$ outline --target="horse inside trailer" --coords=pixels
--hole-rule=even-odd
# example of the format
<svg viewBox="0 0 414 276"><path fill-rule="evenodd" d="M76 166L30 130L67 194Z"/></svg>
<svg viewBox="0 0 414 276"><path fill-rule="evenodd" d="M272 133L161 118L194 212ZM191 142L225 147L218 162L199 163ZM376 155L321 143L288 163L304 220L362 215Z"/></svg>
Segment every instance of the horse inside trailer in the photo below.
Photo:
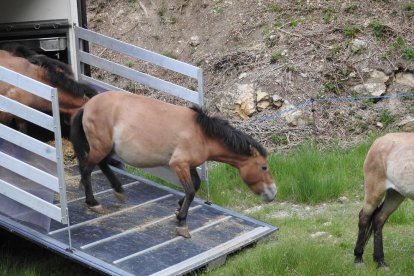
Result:
<svg viewBox="0 0 414 276"><path fill-rule="evenodd" d="M133 175L118 167L112 167L127 196L125 203L119 203L113 196L112 191L101 170L92 171L92 184L96 197L106 208L105 215L86 211L84 192L78 189L80 177L77 166L63 166L62 128L65 124L60 117L57 89L0 66L0 79L4 82L20 88L48 101L52 108L48 114L32 109L0 94L0 110L22 117L32 125L32 130L25 134L0 123L0 227L104 273L112 275L173 275L185 273L206 265L212 265L226 259L227 255L276 231L276 227L202 200L195 198L188 211L188 225L191 235L190 240L177 236L174 230L176 223L174 211L183 193L140 176ZM0 12L0 48L5 45L20 44L36 52L69 64L77 81L87 82L98 90L122 90L113 85L93 78L87 68L91 66L125 78L197 106L203 107L203 81L201 68L172 59L86 29L86 0L15 0L2 5ZM98 46L182 75L197 84L193 90L121 65L88 52L90 43ZM175 173L164 167L147 169L147 172L172 183L180 184ZM205 164L197 168L198 177L208 184L207 168ZM36 134L44 129L54 141L50 144Z"/></svg>

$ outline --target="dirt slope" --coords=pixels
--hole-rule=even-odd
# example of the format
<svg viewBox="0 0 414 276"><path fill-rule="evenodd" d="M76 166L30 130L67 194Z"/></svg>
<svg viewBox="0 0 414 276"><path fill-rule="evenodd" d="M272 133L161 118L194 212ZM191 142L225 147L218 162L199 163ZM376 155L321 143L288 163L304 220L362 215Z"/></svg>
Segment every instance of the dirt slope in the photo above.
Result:
<svg viewBox="0 0 414 276"><path fill-rule="evenodd" d="M303 110L308 125L290 127L282 120L267 120L259 125L255 120L276 112L275 108L255 113L249 120L244 121L230 111L220 113L217 103L231 94L237 93L234 87L238 84L249 84L271 95L277 94L294 105L298 105L312 98L361 96L352 87L366 82L376 69L390 77L385 83L387 95L413 91L413 87L405 85L394 85L393 81L398 72L414 72L414 3L410 1L353 1L286 0L272 1L176 0L172 1L154 0L88 0L89 28L96 31L153 51L202 67L204 72L206 104L211 113L218 113L235 121L236 125L251 133L271 148L289 146L314 134L320 139L358 140L363 135L377 130L396 126L400 119L414 112L412 99L383 100L376 103L369 101L317 103L312 114L310 106ZM117 61L125 65L157 75L165 75L164 71L93 46L91 50L103 57ZM95 69L95 76L135 92L153 94L137 85ZM356 40L362 41L364 46L351 50ZM187 83L176 76L172 76L179 81Z"/></svg>

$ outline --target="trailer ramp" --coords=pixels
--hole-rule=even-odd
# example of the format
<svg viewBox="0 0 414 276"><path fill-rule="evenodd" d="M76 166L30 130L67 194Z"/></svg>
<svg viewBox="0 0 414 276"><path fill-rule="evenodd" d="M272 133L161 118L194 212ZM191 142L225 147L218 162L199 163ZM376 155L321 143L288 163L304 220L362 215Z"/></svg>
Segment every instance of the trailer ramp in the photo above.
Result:
<svg viewBox="0 0 414 276"><path fill-rule="evenodd" d="M95 269L110 275L173 275L182 274L207 265L218 259L224 259L229 254L277 230L275 227L212 204L208 204L199 199L195 199L189 210L188 223L192 238L186 239L175 234L176 220L174 211L178 206L178 199L182 197L182 193L151 181L130 174L117 168L113 168L123 185L127 199L123 204L117 201L104 175L98 170L93 173L92 180L97 200L105 207L106 213L100 214L89 211L84 202L84 193L78 187L80 177L73 166L66 170L66 176L68 207L71 226L52 221L49 231L43 231L21 223L3 215L0 218L0 224L4 227ZM70 250L67 231L70 226L72 248ZM60 205L56 198L55 204Z"/></svg>

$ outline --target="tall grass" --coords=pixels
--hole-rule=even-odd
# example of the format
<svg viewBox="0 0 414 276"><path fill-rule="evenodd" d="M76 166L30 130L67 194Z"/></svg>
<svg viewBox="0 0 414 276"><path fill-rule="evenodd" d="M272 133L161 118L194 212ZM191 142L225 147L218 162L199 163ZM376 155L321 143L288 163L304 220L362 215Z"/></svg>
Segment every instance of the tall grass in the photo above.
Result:
<svg viewBox="0 0 414 276"><path fill-rule="evenodd" d="M271 154L268 159L270 167L277 183L278 191L277 200L287 200L299 203L306 203L313 204L338 198L342 195L349 194L361 193L363 186L363 172L362 168L365 156L374 138L368 139L368 141L346 150L338 145L333 145L322 150L312 143L307 143L299 146L291 152L284 154ZM247 207L258 203L259 199L255 197L243 183L238 174L237 170L227 165L215 165L210 168L209 174L210 184L210 196L213 202L222 205L233 207L238 206L243 203ZM199 196L206 197L207 188L203 187Z"/></svg>

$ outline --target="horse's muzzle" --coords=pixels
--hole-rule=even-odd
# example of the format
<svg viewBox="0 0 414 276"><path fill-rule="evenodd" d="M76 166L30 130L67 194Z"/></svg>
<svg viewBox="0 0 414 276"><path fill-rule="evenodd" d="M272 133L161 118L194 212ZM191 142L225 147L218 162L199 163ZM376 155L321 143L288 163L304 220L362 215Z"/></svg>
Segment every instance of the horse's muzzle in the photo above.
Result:
<svg viewBox="0 0 414 276"><path fill-rule="evenodd" d="M273 183L272 185L268 186L261 192L260 196L262 201L266 202L270 202L273 201L277 193L277 189L275 184Z"/></svg>

